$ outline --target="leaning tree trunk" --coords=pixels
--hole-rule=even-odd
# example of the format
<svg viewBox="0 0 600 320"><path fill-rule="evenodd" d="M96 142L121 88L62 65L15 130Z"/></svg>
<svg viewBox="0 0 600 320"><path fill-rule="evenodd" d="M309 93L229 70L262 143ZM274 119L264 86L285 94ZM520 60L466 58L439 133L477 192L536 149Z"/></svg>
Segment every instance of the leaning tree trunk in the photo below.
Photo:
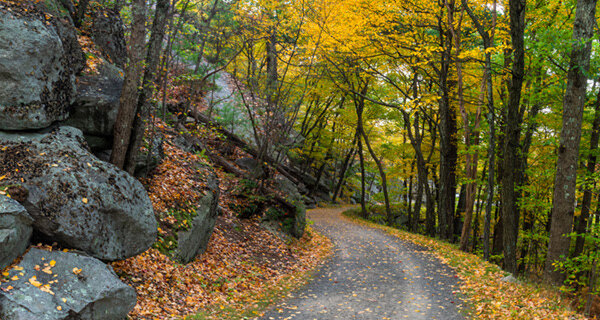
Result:
<svg viewBox="0 0 600 320"><path fill-rule="evenodd" d="M335 187L333 196L332 197L332 202L335 203L338 196L339 195L343 185L345 179L346 173L348 169L351 165L351 161L350 161L355 155L356 135L353 141L351 149L350 150L346 156L343 162L342 167L340 171L338 181Z"/></svg>
<svg viewBox="0 0 600 320"><path fill-rule="evenodd" d="M392 216L387 185L387 180L385 172L383 165L381 161L377 156L372 148L370 143L368 137L364 131L362 123L362 106L360 111L361 115L359 118L358 123L360 133L362 136L369 152L372 158L375 162L379 172L381 179L382 187L384 195L384 200L386 208L386 216L388 225L392 224L393 217Z"/></svg>
<svg viewBox="0 0 600 320"><path fill-rule="evenodd" d="M120 105L114 127L114 139L110 162L120 168L124 168L126 156L131 135L131 128L135 115L138 102L138 88L143 68L143 58L145 39L146 0L132 0L132 23L128 54L129 58L129 62L126 68L122 92L120 97L119 104Z"/></svg>
<svg viewBox="0 0 600 320"><path fill-rule="evenodd" d="M595 24L595 18L596 0L578 0L573 30L573 40L569 71L567 77L567 83L563 103L563 119L558 152L557 167L555 182L550 236L544 274L544 280L549 283L562 284L565 275L560 271L555 269L554 263L563 255L568 256L571 239L569 234L572 230L575 202L576 183L583 111L586 96L587 78L586 74L589 68L593 31Z"/></svg>

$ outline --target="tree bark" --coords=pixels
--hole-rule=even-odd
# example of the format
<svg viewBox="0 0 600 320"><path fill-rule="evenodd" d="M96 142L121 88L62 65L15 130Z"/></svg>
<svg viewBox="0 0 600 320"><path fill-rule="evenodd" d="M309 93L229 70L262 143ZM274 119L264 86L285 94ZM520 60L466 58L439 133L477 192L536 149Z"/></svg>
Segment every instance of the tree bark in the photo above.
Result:
<svg viewBox="0 0 600 320"><path fill-rule="evenodd" d="M557 171L555 180L550 237L548 248L548 253L544 273L544 280L549 283L560 284L564 281L564 275L561 271L555 270L554 263L562 256L568 256L571 238L568 234L572 231L574 210L577 173L583 111L586 96L587 78L586 74L589 69L593 30L595 23L596 0L578 0L573 28L573 42L563 106L563 119L557 163Z"/></svg>
<svg viewBox="0 0 600 320"><path fill-rule="evenodd" d="M386 174L381 161L377 156L372 148L367 136L363 129L361 124L361 130L364 141L371 156L375 162L378 168L379 173L382 180L382 187L384 195L384 200L386 208L386 213L387 221L388 225L391 225L393 217L392 216L388 191L387 180Z"/></svg>
<svg viewBox="0 0 600 320"><path fill-rule="evenodd" d="M502 198L503 239L504 259L504 269L513 274L517 274L517 244L519 217L519 213L516 200L515 186L518 161L518 153L520 142L520 119L519 114L522 86L524 75L524 44L525 16L526 0L509 0L510 18L510 32L513 51L512 78L509 88L509 99L505 130L504 156L503 163Z"/></svg>
<svg viewBox="0 0 600 320"><path fill-rule="evenodd" d="M160 59L160 54L166 26L168 12L170 7L170 0L158 0L156 4L155 15L152 25L147 54L145 62L146 66L143 77L142 84L142 88L139 93L132 133L125 161L125 170L129 173L133 175L135 170L138 153L144 137L145 129L145 125L150 113L150 105L148 101L153 95L155 87L155 79Z"/></svg>
<svg viewBox="0 0 600 320"><path fill-rule="evenodd" d="M362 135L357 127L358 145L358 152L360 161L361 181L361 195L360 199L361 209L361 216L366 219L368 214L366 207L365 191L366 187L365 166L363 150L362 139Z"/></svg>
<svg viewBox="0 0 600 320"><path fill-rule="evenodd" d="M594 174L597 162L597 156L596 154L600 138L600 90L595 101L595 110L590 141L590 145L587 166L587 174L586 183L584 189L581 212L575 230L578 235L576 241L575 248L572 256L575 257L579 256L583 251L585 240L584 234L587 228L591 206L594 185L592 175Z"/></svg>
<svg viewBox="0 0 600 320"><path fill-rule="evenodd" d="M131 127L133 123L138 102L138 88L143 68L143 58L145 39L146 0L132 0L132 23L128 54L129 58L129 62L126 68L124 82L119 104L120 105L114 127L114 139L110 162L121 169L124 168L127 151L131 135Z"/></svg>
<svg viewBox="0 0 600 320"><path fill-rule="evenodd" d="M332 197L332 201L334 204L338 196L339 195L344 182L346 173L350 164L350 160L355 156L356 134L352 143L352 146L345 158L342 165L339 176L338 181L335 187L334 193Z"/></svg>
<svg viewBox="0 0 600 320"><path fill-rule="evenodd" d="M438 201L438 210L440 234L441 238L453 242L455 213L456 172L457 156L457 136L456 111L450 102L450 98L449 69L451 61L452 42L450 41L451 35L448 30L443 30L440 23L439 30L440 42L444 48L441 54L441 59L439 73L439 88L440 94L439 105L440 127L440 178L439 176L440 189Z"/></svg>

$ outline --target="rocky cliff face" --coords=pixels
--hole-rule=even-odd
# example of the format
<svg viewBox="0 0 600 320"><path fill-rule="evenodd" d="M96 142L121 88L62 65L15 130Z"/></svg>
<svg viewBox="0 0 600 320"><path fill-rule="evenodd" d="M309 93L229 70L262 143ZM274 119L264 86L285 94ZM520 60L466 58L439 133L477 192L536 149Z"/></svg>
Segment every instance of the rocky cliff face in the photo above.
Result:
<svg viewBox="0 0 600 320"><path fill-rule="evenodd" d="M77 249L78 253L53 252L49 247L44 250L33 248L22 257L22 261L3 272L0 283L0 319L123 319L136 303L135 291L123 283L104 262L125 259L147 250L156 241L157 225L151 203L142 184L134 178L110 164L100 160L91 152L85 138L98 136L105 142L111 140L123 75L120 69L108 62L96 73L81 74L85 64L84 56L77 38L77 32L70 21L45 10L46 3L24 2L18 6L0 2L0 268L5 268L26 251L32 234L39 240L56 243L62 248Z"/></svg>

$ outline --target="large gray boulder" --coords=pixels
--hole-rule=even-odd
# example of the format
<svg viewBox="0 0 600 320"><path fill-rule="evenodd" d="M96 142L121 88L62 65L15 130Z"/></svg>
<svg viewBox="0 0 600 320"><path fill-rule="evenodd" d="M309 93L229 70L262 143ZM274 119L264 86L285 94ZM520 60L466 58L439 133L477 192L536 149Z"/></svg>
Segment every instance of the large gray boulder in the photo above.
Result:
<svg viewBox="0 0 600 320"><path fill-rule="evenodd" d="M0 195L0 270L11 264L14 259L24 253L29 244L32 233L32 229L31 225L33 220L23 207L16 201L4 195Z"/></svg>
<svg viewBox="0 0 600 320"><path fill-rule="evenodd" d="M302 237L306 224L306 209L303 198L295 184L284 176L280 174L277 174L274 179L274 188L284 194L286 200L295 206L295 212L292 213L290 231L291 235L297 238Z"/></svg>
<svg viewBox="0 0 600 320"><path fill-rule="evenodd" d="M127 53L124 32L124 25L118 11L103 9L97 9L92 15L92 36L95 43L105 58L121 68L124 68L127 61Z"/></svg>
<svg viewBox="0 0 600 320"><path fill-rule="evenodd" d="M195 216L192 220L190 228L187 230L178 232L178 246L174 253L174 257L181 263L188 263L194 260L195 257L206 251L210 237L214 229L218 212L218 193L209 192L206 196L203 197L197 205Z"/></svg>
<svg viewBox="0 0 600 320"><path fill-rule="evenodd" d="M265 175L265 173L262 167L261 167L256 159L252 157L246 157L244 158L240 158L236 160L235 159L235 163L243 169L249 172L252 177L261 177Z"/></svg>
<svg viewBox="0 0 600 320"><path fill-rule="evenodd" d="M65 51L61 38L55 27L50 23L46 24L38 15L18 16L10 12L0 10L0 130L38 129L47 127L55 121L67 118L67 108L70 104L74 89L74 78L73 69L69 64L71 55ZM68 31L62 30L61 34L67 35Z"/></svg>
<svg viewBox="0 0 600 320"><path fill-rule="evenodd" d="M179 262L185 264L193 261L195 257L205 252L207 248L209 240L214 229L219 210L219 194L218 179L214 173L209 168L202 168L195 178L204 180L208 188L198 202L192 204L193 209L177 211L178 223L170 228L170 235L163 235L163 238L157 243L160 250Z"/></svg>
<svg viewBox="0 0 600 320"><path fill-rule="evenodd" d="M77 78L77 92L71 108L70 116L63 124L72 126L82 130L89 145L94 150L111 148L113 137L113 130L117 115L119 106L119 100L123 83L123 73L121 69L105 61L97 67L97 73L83 74Z"/></svg>
<svg viewBox="0 0 600 320"><path fill-rule="evenodd" d="M157 227L151 203L145 190L139 182L125 172L108 163L99 160L87 150L81 131L72 127L59 127L39 133L0 133L0 161L3 165L0 169L0 175L6 175L5 184L18 184L28 191L28 195L22 203L34 219L34 230L67 247L80 249L97 258L110 261L123 259L142 253L156 241Z"/></svg>
<svg viewBox="0 0 600 320"><path fill-rule="evenodd" d="M7 320L60 320L64 319L95 320L116 320L125 319L128 313L136 305L136 294L134 289L121 282L112 269L100 261L91 257L75 253L58 251L48 251L32 248L23 258L19 265L9 271L9 279L16 276L15 280L8 281L0 284L0 319Z"/></svg>

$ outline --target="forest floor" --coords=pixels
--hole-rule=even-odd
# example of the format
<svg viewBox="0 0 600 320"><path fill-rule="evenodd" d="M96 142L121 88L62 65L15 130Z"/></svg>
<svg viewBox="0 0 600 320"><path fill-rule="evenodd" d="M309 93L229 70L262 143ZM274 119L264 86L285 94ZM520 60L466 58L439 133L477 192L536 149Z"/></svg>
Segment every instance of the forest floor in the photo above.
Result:
<svg viewBox="0 0 600 320"><path fill-rule="evenodd" d="M309 216L314 222L314 228L330 238L334 244L334 256L315 275L313 280L305 287L288 295L289 299L281 303L263 315L261 319L453 319L464 319L461 309L463 304L459 292L459 280L455 271L441 262L424 247L409 241L402 240L379 229L355 223L341 214L349 207L310 210Z"/></svg>

